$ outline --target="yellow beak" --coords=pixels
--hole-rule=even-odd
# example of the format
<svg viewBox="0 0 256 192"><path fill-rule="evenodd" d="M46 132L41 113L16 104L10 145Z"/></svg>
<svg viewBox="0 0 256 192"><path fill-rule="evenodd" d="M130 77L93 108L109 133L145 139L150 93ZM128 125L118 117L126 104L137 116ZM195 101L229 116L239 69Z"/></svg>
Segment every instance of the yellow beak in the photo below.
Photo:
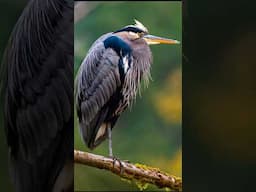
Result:
<svg viewBox="0 0 256 192"><path fill-rule="evenodd" d="M176 40L170 39L165 38L151 35L146 35L142 37L144 38L143 39L147 42L148 45L157 44L179 44L180 42Z"/></svg>

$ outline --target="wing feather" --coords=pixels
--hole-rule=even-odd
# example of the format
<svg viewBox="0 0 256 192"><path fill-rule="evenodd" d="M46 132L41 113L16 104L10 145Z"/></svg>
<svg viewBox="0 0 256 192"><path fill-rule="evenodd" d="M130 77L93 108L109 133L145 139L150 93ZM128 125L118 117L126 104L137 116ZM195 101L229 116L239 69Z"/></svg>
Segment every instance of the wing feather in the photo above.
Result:
<svg viewBox="0 0 256 192"><path fill-rule="evenodd" d="M69 0L59 0L51 1L31 0L20 17L12 33L6 52L4 61L7 68L7 80L5 91L5 124L8 144L10 148L10 155L11 175L14 181L16 191L24 192L27 191L51 191L58 175L68 159L72 159L73 149L73 57L73 2Z"/></svg>
<svg viewBox="0 0 256 192"><path fill-rule="evenodd" d="M87 145L91 148L93 148L101 142L95 140L96 136L99 129L101 125L106 119L109 111L110 105L107 104L116 93L121 85L118 65L120 58L118 54L111 48L105 49L103 42L103 40L110 36L112 34L106 34L98 39L92 46L83 62L80 67L76 80L77 84L76 97L76 104L80 127L80 131L83 139ZM104 138L98 138L102 141Z"/></svg>

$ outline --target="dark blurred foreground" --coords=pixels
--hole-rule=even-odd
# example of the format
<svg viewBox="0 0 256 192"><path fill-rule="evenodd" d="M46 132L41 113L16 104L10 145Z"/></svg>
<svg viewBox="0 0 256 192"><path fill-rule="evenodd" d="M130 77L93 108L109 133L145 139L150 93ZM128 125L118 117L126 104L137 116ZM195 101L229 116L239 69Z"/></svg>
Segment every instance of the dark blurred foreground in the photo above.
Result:
<svg viewBox="0 0 256 192"><path fill-rule="evenodd" d="M256 165L256 123L255 119L256 115L256 81L255 77L256 65L255 55L256 33L255 22L256 18L255 3L247 1L198 1L185 1L183 5L183 40L184 44L183 53L183 162L183 171L184 191L211 192L221 191L226 192L248 192L255 191Z"/></svg>

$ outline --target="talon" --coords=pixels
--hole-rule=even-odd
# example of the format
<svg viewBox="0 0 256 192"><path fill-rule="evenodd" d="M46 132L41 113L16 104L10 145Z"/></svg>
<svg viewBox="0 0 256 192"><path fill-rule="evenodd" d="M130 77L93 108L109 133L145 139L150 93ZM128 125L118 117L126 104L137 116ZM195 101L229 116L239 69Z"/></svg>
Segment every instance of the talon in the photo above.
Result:
<svg viewBox="0 0 256 192"><path fill-rule="evenodd" d="M123 174L123 170L124 172L123 167L124 167L120 159L119 159L115 157L111 157L113 160L113 167L114 169L115 162L118 161L120 166L120 174Z"/></svg>
<svg viewBox="0 0 256 192"><path fill-rule="evenodd" d="M115 157L111 157L113 160L113 169L115 164L115 163L117 159Z"/></svg>

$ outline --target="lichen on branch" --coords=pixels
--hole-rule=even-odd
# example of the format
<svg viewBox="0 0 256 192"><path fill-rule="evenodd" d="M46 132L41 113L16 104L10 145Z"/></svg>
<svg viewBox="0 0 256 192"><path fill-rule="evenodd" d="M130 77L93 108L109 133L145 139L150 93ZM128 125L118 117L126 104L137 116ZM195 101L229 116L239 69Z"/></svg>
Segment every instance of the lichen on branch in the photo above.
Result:
<svg viewBox="0 0 256 192"><path fill-rule="evenodd" d="M160 188L169 188L171 191L180 192L182 191L182 179L178 177L165 173L161 171L157 168L155 168L140 164L133 164L125 161L117 160L107 157L86 152L74 150L74 162L76 163L83 164L89 166L107 170L123 178L131 180L135 180L141 187L140 189L144 189L148 183L153 184ZM121 167L120 165L121 162Z"/></svg>

